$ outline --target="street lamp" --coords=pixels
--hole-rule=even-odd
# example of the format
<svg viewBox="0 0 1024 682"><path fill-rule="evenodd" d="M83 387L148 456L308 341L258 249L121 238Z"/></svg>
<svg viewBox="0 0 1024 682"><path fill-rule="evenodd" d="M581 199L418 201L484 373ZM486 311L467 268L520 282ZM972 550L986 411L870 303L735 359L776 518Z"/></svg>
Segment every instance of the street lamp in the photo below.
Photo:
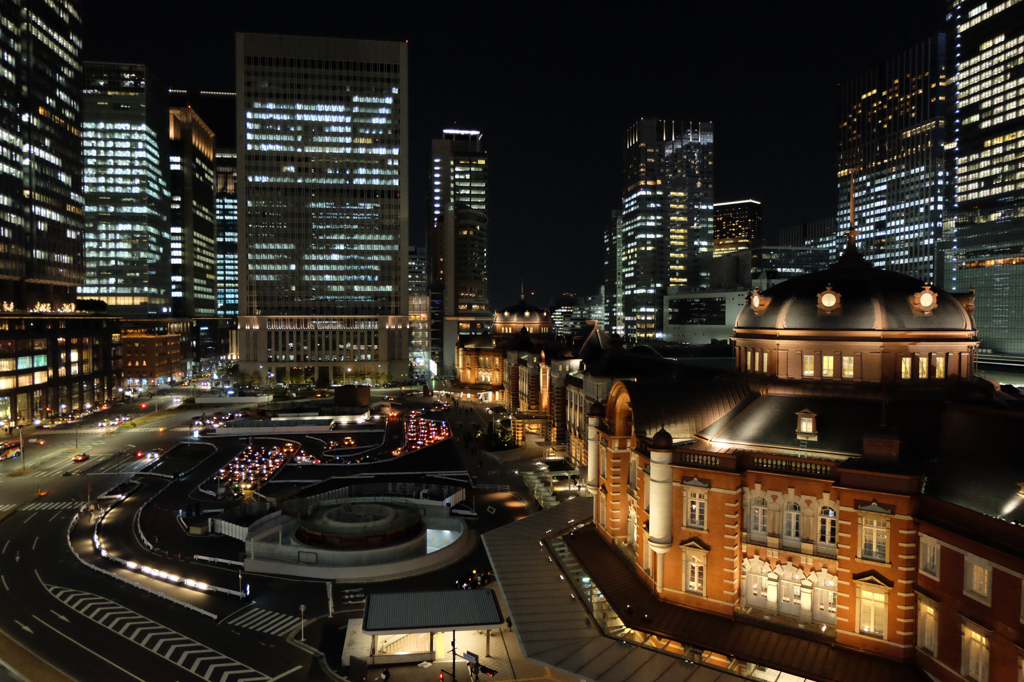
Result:
<svg viewBox="0 0 1024 682"><path fill-rule="evenodd" d="M307 606L303 605L300 605L300 641L304 641L304 612Z"/></svg>

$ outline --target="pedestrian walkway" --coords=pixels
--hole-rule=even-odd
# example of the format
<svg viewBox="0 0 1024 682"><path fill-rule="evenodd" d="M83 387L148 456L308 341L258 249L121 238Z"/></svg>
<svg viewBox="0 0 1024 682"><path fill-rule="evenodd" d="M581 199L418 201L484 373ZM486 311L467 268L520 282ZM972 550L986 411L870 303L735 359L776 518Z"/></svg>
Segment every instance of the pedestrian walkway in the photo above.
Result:
<svg viewBox="0 0 1024 682"><path fill-rule="evenodd" d="M273 611L261 609L254 609L244 611L230 620L226 621L225 624L275 636L282 636L300 625L300 617L283 614Z"/></svg>
<svg viewBox="0 0 1024 682"><path fill-rule="evenodd" d="M28 504L19 509L25 511L52 510L65 509L71 509L81 507L81 502L68 501L66 502L36 502ZM5 510L1 506L0 511Z"/></svg>
<svg viewBox="0 0 1024 682"><path fill-rule="evenodd" d="M108 599L90 593L52 585L45 585L49 592L68 607L134 643L166 659L177 666L210 682L265 682L271 679L268 675L259 672L190 638L157 623Z"/></svg>
<svg viewBox="0 0 1024 682"><path fill-rule="evenodd" d="M34 502L22 507L22 511L38 511L44 509L75 509L82 506L82 502ZM1 507L0 511L4 511Z"/></svg>
<svg viewBox="0 0 1024 682"><path fill-rule="evenodd" d="M0 504L0 513L13 509L17 507L17 504Z"/></svg>

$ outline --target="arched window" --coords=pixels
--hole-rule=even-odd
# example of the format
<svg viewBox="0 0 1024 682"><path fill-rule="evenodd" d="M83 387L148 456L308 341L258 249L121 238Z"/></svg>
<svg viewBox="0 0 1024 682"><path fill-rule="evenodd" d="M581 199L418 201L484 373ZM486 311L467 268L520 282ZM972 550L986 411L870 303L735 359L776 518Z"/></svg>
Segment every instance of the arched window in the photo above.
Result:
<svg viewBox="0 0 1024 682"><path fill-rule="evenodd" d="M786 503L784 514L783 537L783 542L790 546L799 545L800 541L800 509L798 504L794 502Z"/></svg>
<svg viewBox="0 0 1024 682"><path fill-rule="evenodd" d="M762 535L767 535L767 507L765 498L759 498L752 499L750 507L750 521L749 532L753 534Z"/></svg>

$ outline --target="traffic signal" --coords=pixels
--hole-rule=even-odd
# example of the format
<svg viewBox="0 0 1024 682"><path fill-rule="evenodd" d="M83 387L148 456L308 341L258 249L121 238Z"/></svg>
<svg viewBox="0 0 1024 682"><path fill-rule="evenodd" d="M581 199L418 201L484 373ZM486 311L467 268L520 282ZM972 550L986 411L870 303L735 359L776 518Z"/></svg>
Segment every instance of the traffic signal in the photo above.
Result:
<svg viewBox="0 0 1024 682"><path fill-rule="evenodd" d="M147 406L148 405L144 403L141 405L141 409L145 410Z"/></svg>

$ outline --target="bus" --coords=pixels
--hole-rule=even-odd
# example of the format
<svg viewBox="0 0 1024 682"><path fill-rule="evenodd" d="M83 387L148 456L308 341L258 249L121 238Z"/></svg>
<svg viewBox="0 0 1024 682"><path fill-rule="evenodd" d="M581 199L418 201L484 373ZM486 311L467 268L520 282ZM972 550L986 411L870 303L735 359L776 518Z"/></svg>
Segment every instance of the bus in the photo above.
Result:
<svg viewBox="0 0 1024 682"><path fill-rule="evenodd" d="M19 442L15 441L13 442L6 442L0 443L0 461L10 458L14 458L21 455L21 446Z"/></svg>

